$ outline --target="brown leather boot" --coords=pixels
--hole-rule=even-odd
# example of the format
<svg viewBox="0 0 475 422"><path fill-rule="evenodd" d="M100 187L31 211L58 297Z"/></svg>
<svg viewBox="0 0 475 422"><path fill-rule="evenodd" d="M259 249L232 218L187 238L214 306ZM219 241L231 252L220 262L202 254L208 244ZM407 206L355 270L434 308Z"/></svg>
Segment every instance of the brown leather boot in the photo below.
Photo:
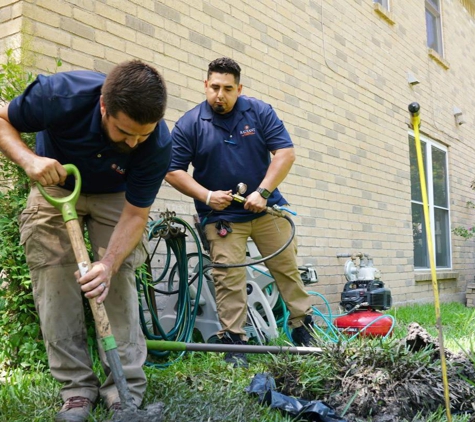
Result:
<svg viewBox="0 0 475 422"><path fill-rule="evenodd" d="M77 396L68 398L59 412L55 415L55 422L85 422L91 414L93 407L92 401L84 397Z"/></svg>

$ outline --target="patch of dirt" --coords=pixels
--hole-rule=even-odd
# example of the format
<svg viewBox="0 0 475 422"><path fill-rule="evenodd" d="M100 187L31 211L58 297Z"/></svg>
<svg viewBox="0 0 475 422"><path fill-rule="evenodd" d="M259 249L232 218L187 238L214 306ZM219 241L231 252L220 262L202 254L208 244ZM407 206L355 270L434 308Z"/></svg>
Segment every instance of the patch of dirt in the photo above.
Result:
<svg viewBox="0 0 475 422"><path fill-rule="evenodd" d="M330 360L337 375L329 380L325 386L326 396L317 398L332 407L349 422L357 422L369 420L373 422L396 422L422 420L418 418L434 413L440 406L445 407L444 388L442 377L439 342L417 323L412 323L409 328L407 337L395 345L377 348L373 345L365 346L364 341L356 348L351 343L339 344L330 347L322 358ZM474 363L463 353L456 354L446 350L446 362L451 408L452 412L473 412L475 408L475 372ZM285 394L302 397L304 389L299 382L299 374L289 370L275 379L278 387ZM475 415L470 421L475 422Z"/></svg>

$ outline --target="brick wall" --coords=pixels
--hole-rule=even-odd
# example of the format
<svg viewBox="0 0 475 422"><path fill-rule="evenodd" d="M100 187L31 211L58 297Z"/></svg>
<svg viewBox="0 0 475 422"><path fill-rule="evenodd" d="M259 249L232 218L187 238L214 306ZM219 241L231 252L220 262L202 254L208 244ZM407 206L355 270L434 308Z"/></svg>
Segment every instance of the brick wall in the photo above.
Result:
<svg viewBox="0 0 475 422"><path fill-rule="evenodd" d="M414 272L408 139L408 104L415 100L421 104L422 134L449 146L451 226L468 223L474 216L465 203L474 196L469 184L473 178L475 65L471 52L475 31L474 20L459 0L443 2L443 37L445 52L443 60L430 55L426 45L424 2L391 2L391 13L375 10L372 0L241 0L237 1L125 0L31 0L19 2L0 2L0 34L7 28L19 28L17 11L21 10L25 21L23 32L36 55L36 69L47 72L55 71L58 58L63 64L60 70L84 68L106 72L116 63L135 57L154 64L166 78L170 96L166 119L170 129L182 114L204 99L203 86L207 64L215 58L226 55L236 59L243 69L244 93L271 103L287 126L296 146L297 161L281 189L298 215L295 219L299 240L299 262L316 264L320 281L314 289L325 295L333 304L338 303L344 282L343 271L345 261L336 254L362 252L371 255L396 303L429 301L433 298L430 275ZM440 279L441 299L463 301L467 280L473 280L474 244L453 237L453 270ZM192 201L165 184L154 205L154 212L170 209L191 222ZM454 124L453 106L463 109L467 123L461 126ZM408 71L421 81L412 87L407 81Z"/></svg>
<svg viewBox="0 0 475 422"><path fill-rule="evenodd" d="M8 49L18 50L20 48L22 41L21 31L23 19L22 18L22 1L16 0L0 0L0 64L5 62L5 57L3 53Z"/></svg>

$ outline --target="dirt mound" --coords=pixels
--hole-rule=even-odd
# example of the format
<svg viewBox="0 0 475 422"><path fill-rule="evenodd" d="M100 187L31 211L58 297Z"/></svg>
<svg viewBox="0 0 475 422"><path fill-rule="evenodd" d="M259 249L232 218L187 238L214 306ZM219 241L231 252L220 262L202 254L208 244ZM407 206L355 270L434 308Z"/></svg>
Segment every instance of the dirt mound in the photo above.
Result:
<svg viewBox="0 0 475 422"><path fill-rule="evenodd" d="M397 422L419 420L445 406L443 383L438 340L429 335L420 325L414 323L409 326L408 336L401 341L377 342L340 343L326 347L320 362L324 363L330 361L334 371L325 384L325 397L305 397L309 399L318 399L327 403L346 419L351 422L371 420L373 422ZM452 412L472 412L475 408L475 371L474 364L464 353L456 354L446 350L446 358L451 408ZM277 384L288 392L305 394L305 388L298 382L301 377L293 375L287 379L280 377Z"/></svg>

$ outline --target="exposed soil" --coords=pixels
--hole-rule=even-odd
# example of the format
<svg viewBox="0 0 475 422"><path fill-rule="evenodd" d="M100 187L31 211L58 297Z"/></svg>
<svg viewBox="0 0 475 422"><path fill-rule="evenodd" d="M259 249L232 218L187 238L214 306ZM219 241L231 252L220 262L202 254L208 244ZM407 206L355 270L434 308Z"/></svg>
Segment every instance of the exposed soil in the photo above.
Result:
<svg viewBox="0 0 475 422"><path fill-rule="evenodd" d="M416 323L411 323L407 337L393 347L379 350L373 346L361 346L357 348L348 343L331 346L323 358L330 359L338 375L327 382L325 390L329 392L325 397L318 398L332 407L349 422L365 421L380 422L422 421L426 415L433 413L441 406L445 407L444 388L442 377L439 342ZM472 413L475 409L475 364L463 353L455 354L446 350L446 364L452 414L467 412L472 415L471 422L475 422L475 417ZM316 397L305 397L305 388L300 384L298 374L290 372L279 375L275 380L280 391L286 394L311 400Z"/></svg>

